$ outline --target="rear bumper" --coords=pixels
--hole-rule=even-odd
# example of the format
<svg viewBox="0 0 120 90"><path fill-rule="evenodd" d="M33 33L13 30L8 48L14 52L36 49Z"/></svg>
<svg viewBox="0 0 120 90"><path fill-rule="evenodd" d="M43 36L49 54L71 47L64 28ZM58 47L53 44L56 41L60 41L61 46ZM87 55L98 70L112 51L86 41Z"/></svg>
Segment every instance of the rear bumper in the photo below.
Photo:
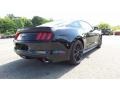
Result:
<svg viewBox="0 0 120 90"><path fill-rule="evenodd" d="M66 48L66 47L63 43L57 42L38 42L40 43L36 42L32 42L31 44L31 42L15 41L15 51L18 55L23 56L27 56L33 58L37 58L35 59L40 58L45 58L53 62L57 62L62 61L69 60L69 53L70 53L68 48ZM23 45L21 49L20 45ZM25 49L24 47L25 45Z"/></svg>

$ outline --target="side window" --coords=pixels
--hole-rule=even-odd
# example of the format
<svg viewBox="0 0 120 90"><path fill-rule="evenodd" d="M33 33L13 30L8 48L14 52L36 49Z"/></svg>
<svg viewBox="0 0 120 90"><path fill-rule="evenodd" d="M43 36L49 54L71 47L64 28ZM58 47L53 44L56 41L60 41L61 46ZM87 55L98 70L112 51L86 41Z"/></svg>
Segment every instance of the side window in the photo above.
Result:
<svg viewBox="0 0 120 90"><path fill-rule="evenodd" d="M88 32L93 29L92 28L87 22L85 22L81 21L81 23L80 23L83 29L87 32Z"/></svg>
<svg viewBox="0 0 120 90"><path fill-rule="evenodd" d="M76 22L73 22L68 25L67 26L79 28L81 27L80 23L78 21L74 21Z"/></svg>

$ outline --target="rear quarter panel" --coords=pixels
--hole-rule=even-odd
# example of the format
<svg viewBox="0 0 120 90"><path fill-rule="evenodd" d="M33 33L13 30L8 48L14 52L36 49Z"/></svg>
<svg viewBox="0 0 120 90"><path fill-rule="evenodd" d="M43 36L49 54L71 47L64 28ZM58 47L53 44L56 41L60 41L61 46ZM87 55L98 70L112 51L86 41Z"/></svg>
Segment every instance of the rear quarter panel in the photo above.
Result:
<svg viewBox="0 0 120 90"><path fill-rule="evenodd" d="M52 33L54 33L54 39L57 40L64 40L70 43L74 41L75 39L76 38L83 35L81 34L82 32L82 30L80 30L77 28L53 28L56 30Z"/></svg>

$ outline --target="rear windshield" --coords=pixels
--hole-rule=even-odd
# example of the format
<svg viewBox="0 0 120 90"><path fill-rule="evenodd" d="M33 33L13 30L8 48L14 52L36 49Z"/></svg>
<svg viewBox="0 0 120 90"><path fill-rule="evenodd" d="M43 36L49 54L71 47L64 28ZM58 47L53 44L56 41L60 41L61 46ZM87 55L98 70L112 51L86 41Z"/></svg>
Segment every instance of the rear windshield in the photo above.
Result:
<svg viewBox="0 0 120 90"><path fill-rule="evenodd" d="M52 26L50 27L54 26L58 27L65 26L69 25L71 23L68 21L54 21L52 22L46 23L38 26L36 27L45 26Z"/></svg>
<svg viewBox="0 0 120 90"><path fill-rule="evenodd" d="M69 21L58 21L50 22L42 25L36 26L38 27L43 26L54 27L52 26L57 27L65 27L63 26L70 27L81 27L80 22L79 20L73 21L71 20L67 20Z"/></svg>

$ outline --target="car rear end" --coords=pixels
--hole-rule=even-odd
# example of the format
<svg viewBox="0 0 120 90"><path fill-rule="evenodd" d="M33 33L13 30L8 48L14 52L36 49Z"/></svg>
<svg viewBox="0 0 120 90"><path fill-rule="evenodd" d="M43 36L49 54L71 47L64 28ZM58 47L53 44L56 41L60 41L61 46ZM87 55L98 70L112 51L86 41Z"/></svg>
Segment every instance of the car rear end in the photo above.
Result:
<svg viewBox="0 0 120 90"><path fill-rule="evenodd" d="M69 59L69 50L70 49L66 48L65 44L61 42L57 39L55 38L55 34L51 27L34 27L36 28L31 28L20 30L17 32L14 40L15 46L15 51L19 56L23 57L27 57L37 59L45 59L53 62L64 61Z"/></svg>

